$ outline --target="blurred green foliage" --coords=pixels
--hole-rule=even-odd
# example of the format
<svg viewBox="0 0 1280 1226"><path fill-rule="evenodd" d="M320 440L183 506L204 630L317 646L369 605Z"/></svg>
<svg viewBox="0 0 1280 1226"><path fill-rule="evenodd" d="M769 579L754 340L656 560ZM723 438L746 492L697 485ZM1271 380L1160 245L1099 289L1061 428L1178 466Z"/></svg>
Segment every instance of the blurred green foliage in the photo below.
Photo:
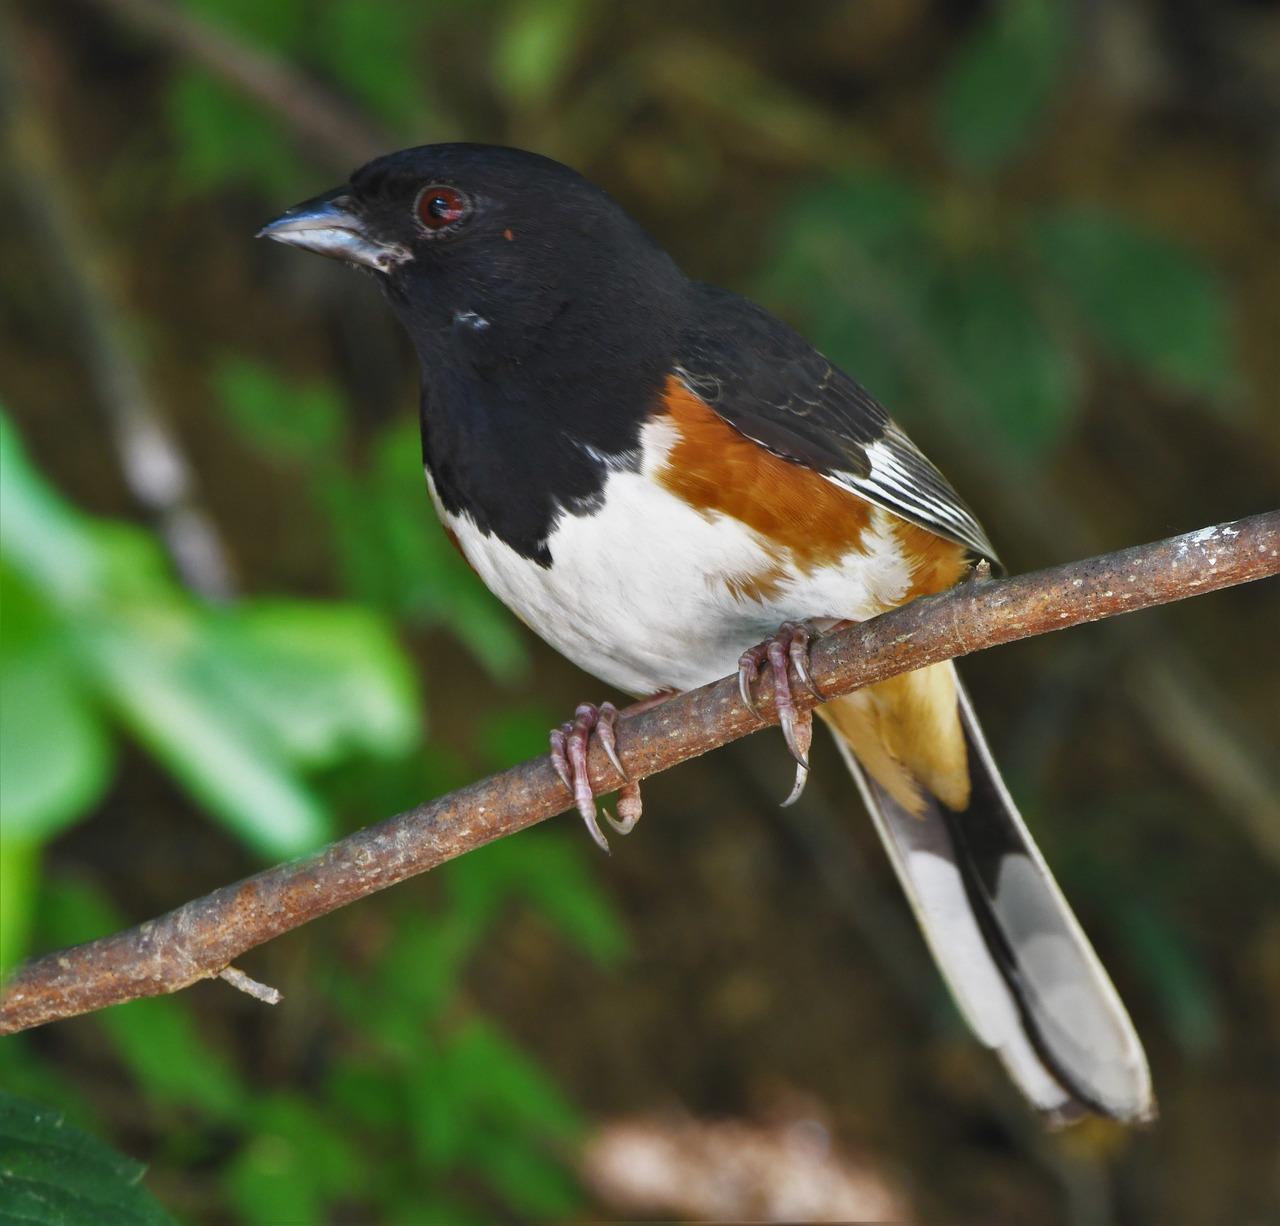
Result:
<svg viewBox="0 0 1280 1226"><path fill-rule="evenodd" d="M2 636L4 838L28 844L46 840L97 801L110 776L111 745L103 722L109 718L124 724L215 815L264 856L289 856L310 849L333 832L333 816L305 774L354 753L404 754L420 740L419 702L411 670L384 623L362 608L275 599L215 608L200 603L175 584L155 539L135 527L89 519L64 503L31 467L8 419L0 415L0 538L5 607Z"/></svg>
<svg viewBox="0 0 1280 1226"><path fill-rule="evenodd" d="M252 222L334 180L283 115L208 66L107 23L86 34L28 4L45 56L78 68L55 75L62 111L76 120L90 215L135 222L115 238L152 358L181 354L170 401L207 472L221 524L246 562L248 597L217 608L178 586L154 531L80 510L109 498L82 457L40 473L7 416L0 419L0 965L143 918L129 892L149 880L116 861L89 875L102 826L119 822L138 796L135 746L213 823L233 866L297 854L334 834L541 750L561 696L550 668L432 524L409 397L371 386L350 301L327 299L310 267L282 285L244 266ZM1249 422L1248 387L1239 374L1242 324L1218 263L1175 227L1055 166L1054 133L1080 104L1085 12L1053 0L993 0L952 13L909 5L802 5L786 23L753 6L604 6L585 0L388 0L183 0L212 33L286 65L390 142L483 138L538 147L610 182L695 272L751 288L886 402L936 455L934 423L957 424L1007 484L1046 492L1059 465L1121 498L1143 475L1088 468L1098 385L1117 381L1157 424ZM572 833L535 831L490 847L434 874L423 893L379 898L354 911L276 1012L251 1024L233 1013L229 989L133 1003L72 1025L70 1039L43 1034L0 1043L0 1086L56 1105L81 1126L147 1148L154 1178L195 1221L559 1221L589 1211L570 1171L588 1121L573 1100L609 1097L590 1077L562 1086L508 1033L527 1021L513 995L500 1016L481 1002L492 950L514 934L608 973L628 950L623 924ZM1169 1034L1162 1078L1180 1061L1224 1060L1233 1014L1265 1007L1213 975L1212 941L1187 918L1200 898L1175 871L1149 871L1148 833L1199 809L1170 791L1152 793L1160 823L1099 811L1094 789L1071 812L1074 833L1049 855ZM911 1125L881 1134L930 1179L958 1152L935 1194L949 1213L1028 1220L1009 1172L980 1092L905 1024L891 1037L849 1007L894 1065L892 1097ZM714 1019L696 1064L716 1105L740 1109L757 1069L734 1066L730 1041L743 1004L719 1014L717 944L706 934L754 931L727 902L749 857L736 782L715 796L727 830L663 959L695 966L684 985L649 964L654 1010L617 1005L618 1028L649 1015L664 1055L698 1041L698 1009ZM806 1003L803 1047L826 1061L816 1090L834 1095L854 1057L874 1070L843 1106L872 1118L878 1060L841 1033L831 1044ZM636 890L658 927L681 903L670 878L705 851L668 833ZM191 880L185 834L165 800L147 828L172 854L171 880L140 894L177 904ZM283 314L312 292L311 351L274 352L287 323L253 305ZM280 547L290 565L262 561L259 518L280 508L295 518ZM40 411L5 389L36 455L58 457ZM33 318L57 337L47 364L66 365L65 342L37 291L14 333L22 347ZM1048 785L1023 729L1020 787L1032 814ZM947 1087L946 1108L899 1101L921 1066ZM577 1029L590 1003L568 995L535 1032ZM1127 727L1108 740L1117 770L1133 771L1142 740ZM640 1081L660 1103L676 1095L649 1067ZM181 254L177 276L150 257L162 242ZM86 1148L86 1169L137 1172ZM1065 740L1072 725L1058 708L1039 715ZM783 913L760 921L775 942L788 934ZM745 969L724 999L752 999ZM785 1032L791 999L767 1030Z"/></svg>

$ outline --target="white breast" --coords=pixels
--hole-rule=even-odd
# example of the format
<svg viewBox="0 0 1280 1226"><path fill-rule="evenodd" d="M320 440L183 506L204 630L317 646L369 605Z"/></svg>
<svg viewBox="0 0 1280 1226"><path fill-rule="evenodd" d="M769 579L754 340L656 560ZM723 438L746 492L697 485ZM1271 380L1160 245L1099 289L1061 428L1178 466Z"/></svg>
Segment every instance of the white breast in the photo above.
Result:
<svg viewBox="0 0 1280 1226"><path fill-rule="evenodd" d="M492 535L482 534L470 518L445 513L427 473L435 508L486 585L530 627L569 659L608 684L633 695L694 687L735 671L740 652L769 635L784 620L809 618L864 619L903 598L911 577L891 528L894 516L875 507L859 552L848 554L839 564L805 575L783 551L783 578L775 594L763 600L744 595L735 580L760 572L778 557L778 548L738 521L719 513L694 510L655 479L674 442L674 427L660 419L643 428L641 471L614 471L607 478L599 511L583 515L562 514L547 542L554 562L545 568L523 557Z"/></svg>

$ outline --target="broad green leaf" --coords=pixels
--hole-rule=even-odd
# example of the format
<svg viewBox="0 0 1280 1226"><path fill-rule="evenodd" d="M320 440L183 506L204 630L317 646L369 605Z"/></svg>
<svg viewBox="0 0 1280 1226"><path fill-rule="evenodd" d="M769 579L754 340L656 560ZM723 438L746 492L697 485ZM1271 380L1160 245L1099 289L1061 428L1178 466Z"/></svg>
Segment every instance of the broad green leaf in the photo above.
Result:
<svg viewBox="0 0 1280 1226"><path fill-rule="evenodd" d="M1059 0L996 0L957 54L945 77L938 110L939 131L949 154L961 165L980 172L993 170L1024 148L1033 136L1060 77L1070 37L1069 8Z"/></svg>
<svg viewBox="0 0 1280 1226"><path fill-rule="evenodd" d="M99 577L97 552L84 526L84 521L61 500L32 464L9 418L0 410L0 552L7 563L52 600L76 603L86 598Z"/></svg>
<svg viewBox="0 0 1280 1226"><path fill-rule="evenodd" d="M408 659L381 618L358 607L277 600L259 601L228 613L215 625L201 662L208 685L222 690L291 761L310 767L329 765L357 752L390 757L407 752L421 739L420 698Z"/></svg>
<svg viewBox="0 0 1280 1226"><path fill-rule="evenodd" d="M285 460L320 460L333 458L342 435L344 410L341 398L327 383L285 381L263 364L239 357L228 356L218 364L213 380L232 419L248 439L264 452Z"/></svg>
<svg viewBox="0 0 1280 1226"><path fill-rule="evenodd" d="M67 1122L61 1112L0 1092L0 1222L36 1226L149 1226L172 1221L141 1184L145 1168L113 1151L94 1137Z"/></svg>
<svg viewBox="0 0 1280 1226"><path fill-rule="evenodd" d="M931 305L931 332L942 349L951 371L965 389L964 401L982 418L981 427L1003 437L1013 450L1034 457L1054 447L1072 423L1079 406L1079 372L1071 357L1048 331L1028 295L994 262L974 260L957 265L940 281Z"/></svg>
<svg viewBox="0 0 1280 1226"><path fill-rule="evenodd" d="M1193 252L1122 217L1097 209L1060 209L1043 216L1035 229L1039 253L1045 269L1077 308L1082 325L1112 354L1179 388L1198 393L1220 393L1228 386L1230 367L1230 329L1228 301L1218 278Z"/></svg>
<svg viewBox="0 0 1280 1226"><path fill-rule="evenodd" d="M112 765L111 745L79 673L81 663L71 651L51 616L7 569L0 566L0 845L45 841L82 814L93 804L107 784Z"/></svg>
<svg viewBox="0 0 1280 1226"><path fill-rule="evenodd" d="M211 684L198 627L187 623L141 626L118 623L99 627L93 638L93 655L104 697L130 729L199 799L253 849L272 859L300 854L322 843L333 832L331 815L276 751L262 744L252 720L215 684Z"/></svg>

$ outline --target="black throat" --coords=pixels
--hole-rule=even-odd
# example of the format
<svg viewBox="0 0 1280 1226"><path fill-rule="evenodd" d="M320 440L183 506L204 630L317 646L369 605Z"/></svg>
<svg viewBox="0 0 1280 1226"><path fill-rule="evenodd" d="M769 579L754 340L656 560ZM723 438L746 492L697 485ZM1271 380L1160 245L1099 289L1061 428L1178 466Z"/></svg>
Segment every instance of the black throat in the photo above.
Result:
<svg viewBox="0 0 1280 1226"><path fill-rule="evenodd" d="M585 295L542 304L538 312L503 312L508 303L475 300L446 319L417 320L411 329L422 365L421 423L424 461L442 505L452 515L469 517L485 535L492 534L522 556L548 567L553 561L548 539L561 515L592 515L602 504L601 494L611 472L639 468L640 432L646 418L658 408L665 378L672 369L683 312L683 286L668 281L639 302L612 294L606 303Z"/></svg>

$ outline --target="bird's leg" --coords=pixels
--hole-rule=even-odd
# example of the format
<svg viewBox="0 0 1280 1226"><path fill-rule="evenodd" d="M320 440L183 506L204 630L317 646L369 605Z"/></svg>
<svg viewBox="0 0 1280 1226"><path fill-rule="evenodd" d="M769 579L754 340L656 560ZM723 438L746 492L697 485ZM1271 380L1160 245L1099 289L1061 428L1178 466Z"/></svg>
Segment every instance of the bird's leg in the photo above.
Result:
<svg viewBox="0 0 1280 1226"><path fill-rule="evenodd" d="M575 806L592 838L601 849L608 852L609 845L599 826L596 804L588 773L587 762L589 739L593 729L610 762L624 782L618 792L617 818L605 810L604 816L609 825L620 835L629 834L641 817L642 807L639 783L630 779L617 752L615 725L620 713L613 703L606 702L599 705L585 703L577 706L573 720L550 732L550 751L552 763L558 775L573 795ZM669 693L661 693L627 707L625 713L634 714L652 707L669 697Z"/></svg>
<svg viewBox="0 0 1280 1226"><path fill-rule="evenodd" d="M812 742L813 724L811 711L798 709L794 700L790 672L794 670L796 677L815 698L821 700L823 696L812 679L809 667L809 650L816 631L806 623L789 621L782 624L773 636L743 653L740 658L738 676L740 693L744 703L756 716L760 715L751 693L751 686L759 678L761 666L767 663L773 680L776 710L786 743L797 764L796 778L791 793L783 802L784 807L794 803L802 793L807 779L809 750Z"/></svg>

